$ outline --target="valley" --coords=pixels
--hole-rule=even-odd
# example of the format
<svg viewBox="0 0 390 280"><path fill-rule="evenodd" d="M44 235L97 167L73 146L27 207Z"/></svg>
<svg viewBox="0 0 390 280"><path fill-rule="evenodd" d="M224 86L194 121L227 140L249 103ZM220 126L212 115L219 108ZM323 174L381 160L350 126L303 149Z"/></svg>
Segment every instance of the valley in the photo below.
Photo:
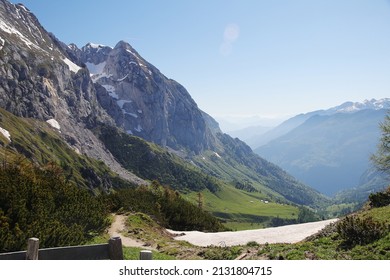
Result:
<svg viewBox="0 0 390 280"><path fill-rule="evenodd" d="M0 253L25 249L25 240L34 235L40 239L42 247L67 246L99 242L109 235L120 233L125 241L127 259L131 254L129 247L155 248L163 258L190 259L234 259L245 250L252 252L246 258L302 258L314 245L323 242L329 246L333 237L340 249L346 241L341 228L325 227L319 237L308 237L336 218L341 218L349 212L357 210L373 217L366 224L373 226L380 222L378 235L367 243L380 242L379 247L386 246L388 235L387 205L373 206L366 199L386 200L388 193L383 191L389 181L369 166L367 159L381 140L378 123L384 120L390 103L388 99L367 101L364 108L357 103L347 103L340 107L299 115L264 133L255 151L246 143L223 132L215 119L201 109L184 86L165 75L125 41L118 41L114 47L90 43L80 48L75 44L66 44L45 29L34 14L22 4L13 4L6 0L0 0ZM202 248L174 238L179 232L200 231L223 236L247 230L273 228L271 235L280 235L279 230L296 228L314 222L321 224L292 241L301 247L309 246L302 257L302 250L288 246L277 249L267 241L247 237L246 244L233 242L224 248L210 244L212 248ZM349 252L334 256L340 258L356 257ZM331 258L328 252L318 258ZM299 241L305 237L314 238L310 241ZM386 249L380 257L389 257ZM285 243L285 238L274 242ZM166 232L167 227L176 232ZM351 106L358 111L348 110Z"/></svg>

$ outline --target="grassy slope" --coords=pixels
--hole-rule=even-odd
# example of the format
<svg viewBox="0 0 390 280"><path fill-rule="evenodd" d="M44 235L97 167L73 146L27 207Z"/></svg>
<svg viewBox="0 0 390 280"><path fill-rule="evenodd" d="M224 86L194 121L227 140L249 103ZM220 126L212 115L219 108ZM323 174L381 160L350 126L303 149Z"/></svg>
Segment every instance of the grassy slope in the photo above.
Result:
<svg viewBox="0 0 390 280"><path fill-rule="evenodd" d="M23 162L32 162L42 166L50 163L54 163L60 166L69 180L82 187L89 188L98 193L102 189L107 187L106 183L117 179L115 174L102 162L84 156L77 153L64 142L58 132L47 123L32 119L18 117L0 108L0 126L10 132L11 138L11 143L0 133L0 161L13 162L23 164ZM105 178L106 182L102 182L101 178Z"/></svg>
<svg viewBox="0 0 390 280"><path fill-rule="evenodd" d="M237 228L251 228L255 223L257 228L264 226L265 216L294 219L298 211L295 206L272 203L267 205L260 203L260 199L284 203L288 202L281 195L267 188L262 184L254 171L242 165L237 165L235 169L224 161L219 161L215 153L208 151L203 155L193 160L200 161L205 165L201 169L189 163L160 147L136 137L131 136L121 132L114 128L102 126L94 131L122 165L144 179L157 180L164 185L168 185L186 194L189 199L195 203L198 192L203 192L205 204L204 209L221 218L228 220L243 223ZM232 179L239 181L249 180L259 192L250 193L236 189L232 185ZM211 172L206 174L206 170Z"/></svg>
<svg viewBox="0 0 390 280"><path fill-rule="evenodd" d="M370 259L379 260L390 260L390 233L376 241L366 245L357 245L351 248L343 245L343 242L333 226L324 231L324 233L307 241L289 245L283 244L277 244L260 247L257 253L253 258L287 259L323 259L327 260L344 259L359 259L366 260ZM376 208L360 212L357 215L364 217L371 217L376 221L384 222L390 226L390 206L385 207Z"/></svg>
<svg viewBox="0 0 390 280"><path fill-rule="evenodd" d="M267 197L260 193L251 193L239 190L231 186L227 185L222 190L216 193L212 193L206 190L202 192L204 209L212 213L216 216L226 221L226 226L234 230L250 229L255 228L261 228L268 224L270 218L296 219L298 214L298 209L296 206L271 202L266 204L260 200L267 200ZM197 193L190 193L187 197L195 203L197 202Z"/></svg>

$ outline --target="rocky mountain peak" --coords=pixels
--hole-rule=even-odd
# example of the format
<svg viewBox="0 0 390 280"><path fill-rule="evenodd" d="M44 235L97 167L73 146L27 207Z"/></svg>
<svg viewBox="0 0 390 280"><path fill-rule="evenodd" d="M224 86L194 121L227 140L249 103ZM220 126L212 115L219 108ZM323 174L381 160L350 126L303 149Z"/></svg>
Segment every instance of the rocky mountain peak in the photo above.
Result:
<svg viewBox="0 0 390 280"><path fill-rule="evenodd" d="M80 54L81 55L80 59L85 63L89 63L95 65L101 64L102 63L107 60L108 54L112 51L111 47L99 44L88 43L86 46L82 47Z"/></svg>
<svg viewBox="0 0 390 280"><path fill-rule="evenodd" d="M362 102L353 102L349 101L344 103L339 106L334 107L328 110L329 112L334 113L332 112L343 113L351 113L356 112L362 110L373 110L390 109L390 98L386 98L380 99L378 100L373 98L369 100L367 99Z"/></svg>
<svg viewBox="0 0 390 280"><path fill-rule="evenodd" d="M118 126L122 127L127 133L138 136L161 145L176 149L184 148L197 153L212 145L213 137L199 108L185 88L176 82L165 77L158 69L141 57L139 53L128 43L120 40L113 49L99 45L89 44L81 49L81 62L86 64L92 76L92 80L98 88L98 97L106 110L116 122Z"/></svg>

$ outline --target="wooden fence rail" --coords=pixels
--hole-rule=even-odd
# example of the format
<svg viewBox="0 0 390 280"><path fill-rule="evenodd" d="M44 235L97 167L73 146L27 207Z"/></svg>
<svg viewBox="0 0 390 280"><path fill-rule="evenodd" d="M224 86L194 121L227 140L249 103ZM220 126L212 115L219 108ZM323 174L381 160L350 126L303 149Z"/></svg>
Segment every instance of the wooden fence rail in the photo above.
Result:
<svg viewBox="0 0 390 280"><path fill-rule="evenodd" d="M111 237L108 243L103 244L79 246L60 247L39 249L39 239L35 238L31 238L28 240L27 251L12 252L0 254L0 260L105 260L109 259L114 260L123 260L122 242L120 237ZM148 250L144 250L140 252L140 260L152 260L152 252Z"/></svg>

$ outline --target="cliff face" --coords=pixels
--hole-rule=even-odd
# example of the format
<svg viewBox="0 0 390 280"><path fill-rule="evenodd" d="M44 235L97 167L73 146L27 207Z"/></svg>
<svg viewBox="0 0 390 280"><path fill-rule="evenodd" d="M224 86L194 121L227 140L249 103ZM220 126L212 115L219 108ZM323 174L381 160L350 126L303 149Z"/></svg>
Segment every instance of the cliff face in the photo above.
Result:
<svg viewBox="0 0 390 280"><path fill-rule="evenodd" d="M79 56L82 62L86 64L92 75L92 79L98 86L98 96L102 105L115 121L117 125L121 127L130 134L138 136L163 146L169 147L177 150L183 148L196 153L209 148L213 145L214 139L197 105L183 86L176 82L167 78L156 68L141 57L128 43L121 41L113 49L100 45L88 44L79 51Z"/></svg>
<svg viewBox="0 0 390 280"><path fill-rule="evenodd" d="M91 79L88 69L76 64L74 57L69 56L73 51L44 29L33 14L21 4L14 5L4 0L0 0L0 106L17 116L33 118L55 124L53 129L59 130L62 136L72 148L78 152L97 159L105 161L112 169L128 179L134 178L131 174L122 168L89 129L99 123L114 124L113 120L100 105L96 93L95 85Z"/></svg>

